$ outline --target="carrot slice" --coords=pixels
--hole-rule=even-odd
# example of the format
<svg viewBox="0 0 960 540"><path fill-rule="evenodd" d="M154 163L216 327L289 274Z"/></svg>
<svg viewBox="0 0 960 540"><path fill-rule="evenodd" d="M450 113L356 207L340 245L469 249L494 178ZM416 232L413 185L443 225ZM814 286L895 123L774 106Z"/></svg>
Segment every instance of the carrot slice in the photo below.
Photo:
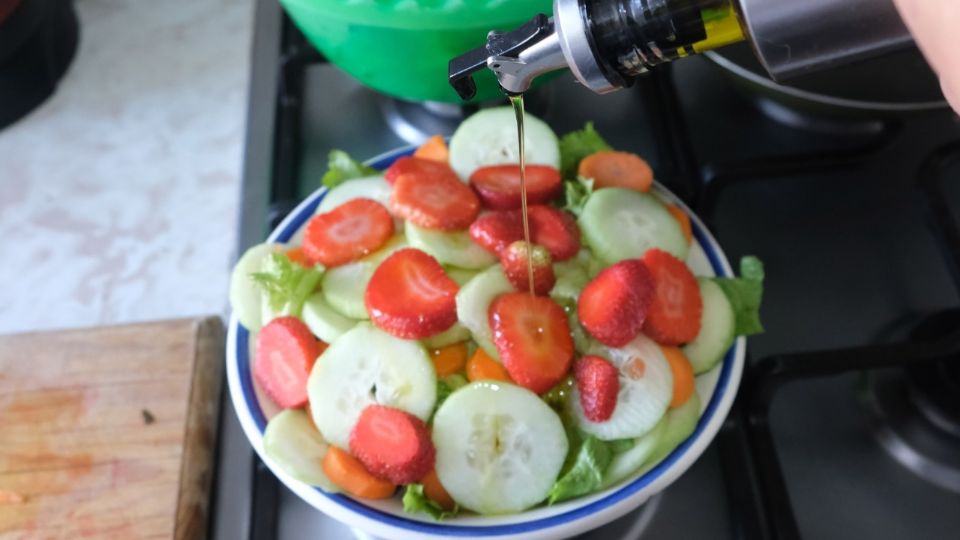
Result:
<svg viewBox="0 0 960 540"><path fill-rule="evenodd" d="M437 349L431 351L432 360L438 377L443 377L460 372L464 367L467 361L468 351L465 343L461 342Z"/></svg>
<svg viewBox="0 0 960 540"><path fill-rule="evenodd" d="M296 247L291 249L286 252L286 256L287 256L289 260L303 267L310 268L313 266L308 259L304 252L302 247Z"/></svg>
<svg viewBox="0 0 960 540"><path fill-rule="evenodd" d="M512 382L504 366L492 358L480 347L476 351L467 363L467 377L471 382L481 380L497 380L505 382Z"/></svg>
<svg viewBox="0 0 960 540"><path fill-rule="evenodd" d="M334 446L330 446L322 461L322 468L329 479L335 484L346 492L359 498L380 499L392 496L396 487L388 481L377 478L367 471L359 461L348 453Z"/></svg>
<svg viewBox="0 0 960 540"><path fill-rule="evenodd" d="M685 237L688 243L692 243L692 225L689 217L683 210L676 206L672 205L666 205L667 209L670 213L679 223Z"/></svg>
<svg viewBox="0 0 960 540"><path fill-rule="evenodd" d="M694 373L691 364L681 349L674 347L662 347L663 352L670 365L673 377L673 396L670 405L671 408L676 408L685 403L693 393L694 389Z"/></svg>
<svg viewBox="0 0 960 540"><path fill-rule="evenodd" d="M444 139L441 135L434 135L417 148L413 155L415 157L445 163L447 163L449 158L449 151Z"/></svg>
<svg viewBox="0 0 960 540"><path fill-rule="evenodd" d="M440 482L435 470L431 470L421 481L424 488L424 492L428 498L437 503L444 511L452 511L455 506L455 502Z"/></svg>
<svg viewBox="0 0 960 540"><path fill-rule="evenodd" d="M590 155L581 160L578 169L578 175L594 179L594 188L619 187L642 192L648 192L653 182L653 172L648 163L636 154L614 151L601 151Z"/></svg>

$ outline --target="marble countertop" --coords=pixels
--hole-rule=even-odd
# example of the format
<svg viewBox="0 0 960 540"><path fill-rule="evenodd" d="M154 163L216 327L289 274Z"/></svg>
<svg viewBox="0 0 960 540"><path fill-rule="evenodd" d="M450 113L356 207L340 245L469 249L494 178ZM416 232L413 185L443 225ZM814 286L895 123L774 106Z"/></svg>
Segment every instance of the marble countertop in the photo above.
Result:
<svg viewBox="0 0 960 540"><path fill-rule="evenodd" d="M253 0L76 0L81 35L77 55L55 95L28 116L0 133L0 333L108 324L224 312L229 272L234 253L246 107Z"/></svg>

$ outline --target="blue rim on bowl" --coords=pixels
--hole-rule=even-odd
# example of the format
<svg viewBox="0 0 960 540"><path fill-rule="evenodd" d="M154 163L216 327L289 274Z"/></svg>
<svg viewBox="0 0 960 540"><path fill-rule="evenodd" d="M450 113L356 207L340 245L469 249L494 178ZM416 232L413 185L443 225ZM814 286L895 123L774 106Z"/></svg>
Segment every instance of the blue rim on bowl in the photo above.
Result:
<svg viewBox="0 0 960 540"><path fill-rule="evenodd" d="M739 336L724 357L713 393L699 420L695 432L658 464L640 476L616 488L604 497L562 513L523 522L494 525L456 525L439 522L431 522L400 516L377 509L345 495L328 493L316 487L307 488L346 510L390 528L412 533L443 537L483 537L511 535L553 530L614 506L664 477L666 471L676 468L679 461L687 455L695 444L699 455L717 432L731 404L740 379L745 351L745 339ZM251 441L261 441L268 419L259 404L254 388L250 367L249 333L233 316L229 326L227 362L230 392L244 430ZM302 202L269 236L269 242L287 242L314 213L327 191L319 189ZM705 253L716 276L733 276L729 264L718 250L716 242L697 217L680 201L670 195L673 203L678 204L690 215L694 237ZM382 154L366 162L374 168L382 171L398 158L412 153L415 147L405 147ZM693 456L674 476L681 474L695 460ZM262 455L262 444L254 444L255 449ZM618 513L610 519L626 512L629 508Z"/></svg>

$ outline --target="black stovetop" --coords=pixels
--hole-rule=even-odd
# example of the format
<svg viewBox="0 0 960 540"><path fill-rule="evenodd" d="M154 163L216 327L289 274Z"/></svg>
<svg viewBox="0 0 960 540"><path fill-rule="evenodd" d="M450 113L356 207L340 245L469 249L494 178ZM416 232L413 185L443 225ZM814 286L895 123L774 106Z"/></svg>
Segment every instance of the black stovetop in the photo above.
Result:
<svg viewBox="0 0 960 540"><path fill-rule="evenodd" d="M562 76L528 97L528 108L562 134L590 122L616 147L648 157L660 181L684 198L709 225L731 260L753 253L766 262L767 276L763 315L767 333L749 339L749 363L734 409L720 434L692 469L644 508L583 537L598 538L936 539L954 537L960 526L960 478L950 491L950 470L920 459L901 443L904 437L932 448L927 454L953 449L942 461L958 463L960 433L930 440L931 411L960 417L960 306L960 232L955 211L960 207L960 122L949 110L860 119L803 116L743 94L710 62L696 57L643 77L633 89L598 97ZM261 242L268 229L300 198L317 187L329 149L337 147L364 159L409 142L391 129L385 115L398 104L363 87L323 60L281 15L274 0L262 0L258 6L239 247ZM296 498L256 462L228 404L224 409L214 525L215 538L342 538L349 531ZM933 483L901 464L886 447L934 479Z"/></svg>

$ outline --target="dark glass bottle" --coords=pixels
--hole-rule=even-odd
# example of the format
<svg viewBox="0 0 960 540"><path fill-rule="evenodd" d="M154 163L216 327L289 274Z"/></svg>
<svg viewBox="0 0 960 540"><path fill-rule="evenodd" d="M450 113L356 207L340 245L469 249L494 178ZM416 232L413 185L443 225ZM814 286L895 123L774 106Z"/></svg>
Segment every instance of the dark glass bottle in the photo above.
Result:
<svg viewBox="0 0 960 540"><path fill-rule="evenodd" d="M579 3L585 20L590 21L589 39L605 76L617 86L623 86L643 71L653 66L744 40L745 34L732 0L606 0Z"/></svg>

